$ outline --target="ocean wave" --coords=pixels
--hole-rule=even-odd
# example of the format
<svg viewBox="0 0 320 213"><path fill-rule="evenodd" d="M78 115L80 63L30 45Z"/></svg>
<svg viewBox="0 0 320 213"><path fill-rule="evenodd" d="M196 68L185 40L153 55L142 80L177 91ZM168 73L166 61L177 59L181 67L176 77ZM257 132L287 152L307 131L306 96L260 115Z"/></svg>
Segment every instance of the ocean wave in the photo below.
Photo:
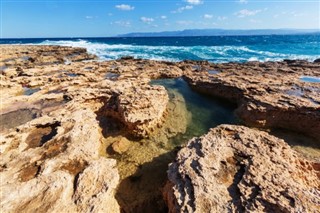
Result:
<svg viewBox="0 0 320 213"><path fill-rule="evenodd" d="M207 60L218 63L221 63L233 61L243 62L248 61L280 61L284 59L303 59L312 61L320 57L319 55L292 54L255 49L258 47L223 45L225 46L153 46L143 45L121 44L116 44L96 43L81 39L75 40L63 40L55 41L49 40L39 43L41 45L56 45L78 47L86 48L89 52L96 55L103 60L111 60L120 58L120 57L129 55L138 58L166 61L179 61L187 59L196 60Z"/></svg>

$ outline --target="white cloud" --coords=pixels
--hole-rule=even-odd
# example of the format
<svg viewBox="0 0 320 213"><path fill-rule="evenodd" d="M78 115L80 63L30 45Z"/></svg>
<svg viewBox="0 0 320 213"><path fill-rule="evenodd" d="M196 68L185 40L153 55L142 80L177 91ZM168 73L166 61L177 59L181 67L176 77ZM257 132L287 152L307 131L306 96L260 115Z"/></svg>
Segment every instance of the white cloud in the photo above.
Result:
<svg viewBox="0 0 320 213"><path fill-rule="evenodd" d="M159 17L162 19L167 19L167 16L163 15Z"/></svg>
<svg viewBox="0 0 320 213"><path fill-rule="evenodd" d="M190 3L188 4L198 5L204 3L200 0L186 0L186 2Z"/></svg>
<svg viewBox="0 0 320 213"><path fill-rule="evenodd" d="M248 0L239 0L238 2L241 4L247 4L248 2Z"/></svg>
<svg viewBox="0 0 320 213"><path fill-rule="evenodd" d="M145 23L149 24L153 22L155 20L153 18L143 17L141 17L140 20Z"/></svg>
<svg viewBox="0 0 320 213"><path fill-rule="evenodd" d="M176 11L172 11L171 13L181 13L186 10L190 10L194 8L193 7L192 5L186 5L186 6L178 8Z"/></svg>
<svg viewBox="0 0 320 213"><path fill-rule="evenodd" d="M91 16L87 16L84 18L89 19L93 19L95 17Z"/></svg>
<svg viewBox="0 0 320 213"><path fill-rule="evenodd" d="M261 10L252 10L252 11L245 9L239 11L233 14L239 17L239 18L243 18L248 16L252 16L256 15L256 14L261 12Z"/></svg>
<svg viewBox="0 0 320 213"><path fill-rule="evenodd" d="M226 20L228 18L225 16L218 16L218 20L221 21Z"/></svg>
<svg viewBox="0 0 320 213"><path fill-rule="evenodd" d="M203 17L205 19L212 19L213 17L213 15L209 14L204 14Z"/></svg>
<svg viewBox="0 0 320 213"><path fill-rule="evenodd" d="M108 13L108 16L113 16L113 14L112 13Z"/></svg>
<svg viewBox="0 0 320 213"><path fill-rule="evenodd" d="M131 22L129 21L125 21L119 20L121 21L115 21L114 24L124 27L131 27ZM113 24L112 22L111 24Z"/></svg>
<svg viewBox="0 0 320 213"><path fill-rule="evenodd" d="M123 4L119 5L116 5L115 7L120 10L127 11L134 10L134 7L129 5Z"/></svg>

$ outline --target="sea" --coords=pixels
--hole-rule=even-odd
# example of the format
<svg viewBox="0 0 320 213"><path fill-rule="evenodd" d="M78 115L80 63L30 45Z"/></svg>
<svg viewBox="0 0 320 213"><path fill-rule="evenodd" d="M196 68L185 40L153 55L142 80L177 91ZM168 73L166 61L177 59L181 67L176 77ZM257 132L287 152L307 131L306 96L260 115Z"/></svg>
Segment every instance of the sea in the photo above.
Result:
<svg viewBox="0 0 320 213"><path fill-rule="evenodd" d="M284 59L302 59L310 61L320 58L320 34L310 34L306 35L271 35L249 36L212 36L190 37L123 37L101 38L49 38L15 39L0 39L0 44L15 44L56 45L88 48L88 52L96 55L102 60L111 60L120 58L123 56L132 56L136 58L171 61L194 60L206 60L216 63L236 62L259 61L280 61Z"/></svg>

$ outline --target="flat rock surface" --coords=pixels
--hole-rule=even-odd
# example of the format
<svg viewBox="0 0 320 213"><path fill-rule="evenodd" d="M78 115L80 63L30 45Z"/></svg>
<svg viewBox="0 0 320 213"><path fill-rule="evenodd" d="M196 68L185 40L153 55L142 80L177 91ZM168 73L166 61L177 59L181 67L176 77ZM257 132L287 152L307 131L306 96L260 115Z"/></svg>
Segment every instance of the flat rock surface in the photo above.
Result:
<svg viewBox="0 0 320 213"><path fill-rule="evenodd" d="M304 160L282 140L260 131L241 126L222 125L216 128L211 129L209 133L201 137L190 140L185 147L178 152L176 159L169 167L168 173L169 181L165 190L164 195L167 200L170 212L319 212L320 200L320 170L319 163Z"/></svg>

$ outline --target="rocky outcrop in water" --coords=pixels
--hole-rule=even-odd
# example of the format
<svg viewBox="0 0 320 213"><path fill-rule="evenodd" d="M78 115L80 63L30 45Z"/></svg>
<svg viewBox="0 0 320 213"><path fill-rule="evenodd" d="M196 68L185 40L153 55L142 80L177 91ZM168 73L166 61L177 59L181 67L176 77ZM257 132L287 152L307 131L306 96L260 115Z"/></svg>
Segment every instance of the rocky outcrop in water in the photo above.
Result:
<svg viewBox="0 0 320 213"><path fill-rule="evenodd" d="M185 78L193 88L197 91L229 100L238 104L237 114L244 124L257 127L270 128L282 128L304 133L318 139L320 138L320 84L304 80L303 76L311 76L319 79L320 73L320 66L319 64L296 60L286 60L283 62L250 62L241 64L237 63L215 64L210 64L206 63L199 65L197 70L185 72ZM187 65L182 66L187 67Z"/></svg>
<svg viewBox="0 0 320 213"><path fill-rule="evenodd" d="M294 212L318 212L320 203L320 195L319 184L320 170L319 163L310 162L302 158L283 141L264 132L240 126L223 125L213 129L207 134L199 138L195 138L188 142L186 146L179 151L175 160L169 167L168 175L169 181L165 189L164 195L169 207L169 212Z"/></svg>

